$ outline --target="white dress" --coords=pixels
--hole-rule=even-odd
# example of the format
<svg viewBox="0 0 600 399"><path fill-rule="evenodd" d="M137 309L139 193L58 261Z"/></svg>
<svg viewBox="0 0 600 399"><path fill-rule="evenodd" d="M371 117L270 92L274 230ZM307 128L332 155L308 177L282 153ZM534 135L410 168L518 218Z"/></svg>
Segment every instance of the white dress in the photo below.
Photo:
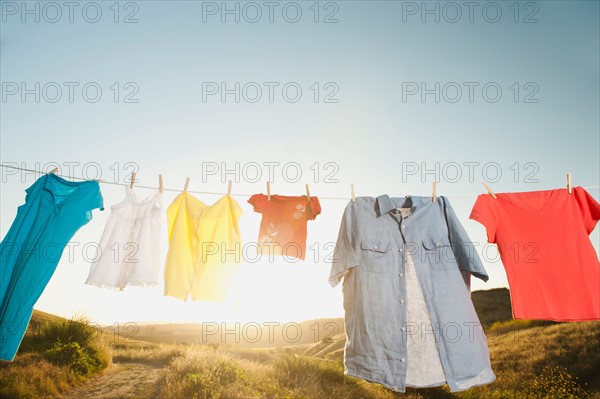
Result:
<svg viewBox="0 0 600 399"><path fill-rule="evenodd" d="M133 190L127 185L125 199L111 207L111 212L100 241L98 252L92 263L86 284L122 290L128 285L147 286L153 286L158 284L162 264L160 256L162 223L162 193L158 190L140 201Z"/></svg>

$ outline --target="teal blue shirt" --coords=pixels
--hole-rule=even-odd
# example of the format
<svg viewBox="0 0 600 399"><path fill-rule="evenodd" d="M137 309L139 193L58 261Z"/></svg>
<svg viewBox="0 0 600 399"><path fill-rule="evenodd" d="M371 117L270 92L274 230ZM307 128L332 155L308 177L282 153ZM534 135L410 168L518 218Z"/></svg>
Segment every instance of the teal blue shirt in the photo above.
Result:
<svg viewBox="0 0 600 399"><path fill-rule="evenodd" d="M32 314L34 305L43 291L55 270L65 247L77 230L92 219L92 210L98 208L103 211L103 198L97 181L70 182L54 174L48 174L41 177L26 189L26 199L24 204L18 207L16 217L0 245L0 359L12 361L18 349Z"/></svg>

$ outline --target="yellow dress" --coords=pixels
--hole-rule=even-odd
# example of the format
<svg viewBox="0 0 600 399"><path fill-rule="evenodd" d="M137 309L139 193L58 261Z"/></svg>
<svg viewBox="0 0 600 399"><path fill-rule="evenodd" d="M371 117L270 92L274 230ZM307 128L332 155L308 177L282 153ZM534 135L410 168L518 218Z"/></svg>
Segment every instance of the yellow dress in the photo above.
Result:
<svg viewBox="0 0 600 399"><path fill-rule="evenodd" d="M194 282L191 292L192 300L224 301L227 296L230 284L237 273L242 263L242 246L238 222L243 211L237 201L227 194L211 206L202 209L197 225L199 249L199 257L197 262Z"/></svg>
<svg viewBox="0 0 600 399"><path fill-rule="evenodd" d="M164 294L186 300L193 285L198 252L197 229L196 225L202 209L208 206L187 192L181 192L167 209L169 249L167 253L164 272Z"/></svg>
<svg viewBox="0 0 600 399"><path fill-rule="evenodd" d="M190 293L193 300L202 300L222 302L227 298L229 287L242 262L242 248L238 222L242 210L237 201L227 194L211 206L207 206L187 192L182 192L167 209L169 232L169 248L165 264L165 295L173 296L185 301Z"/></svg>

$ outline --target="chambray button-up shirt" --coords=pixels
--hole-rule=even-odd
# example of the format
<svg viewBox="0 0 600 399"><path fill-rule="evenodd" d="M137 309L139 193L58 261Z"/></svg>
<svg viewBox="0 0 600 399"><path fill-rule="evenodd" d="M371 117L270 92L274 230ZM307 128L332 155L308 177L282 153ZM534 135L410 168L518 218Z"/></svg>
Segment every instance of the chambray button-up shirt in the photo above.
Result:
<svg viewBox="0 0 600 399"><path fill-rule="evenodd" d="M453 392L489 383L496 379L491 367L486 338L471 301L469 283L471 274L487 282L488 276L474 248L447 199L441 195L434 203L430 197L407 196L390 198L387 194L376 197L358 197L345 208L334 253L329 282L334 287L343 279L343 290L347 340L344 355L345 374L381 384L396 391L405 392L407 364L424 360L411 357L407 350L407 334L434 335L446 381ZM405 269L407 262L407 251L411 256L433 331L418 331L422 327L411 325L411 320L407 320L406 301L412 301L406 295ZM410 208L410 215L404 218L397 212L399 208Z"/></svg>

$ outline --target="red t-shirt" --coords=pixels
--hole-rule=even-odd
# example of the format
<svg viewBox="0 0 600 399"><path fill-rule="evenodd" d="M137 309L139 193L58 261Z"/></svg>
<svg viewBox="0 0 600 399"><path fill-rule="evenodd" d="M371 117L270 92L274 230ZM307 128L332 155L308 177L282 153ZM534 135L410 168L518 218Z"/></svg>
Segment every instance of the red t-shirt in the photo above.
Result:
<svg viewBox="0 0 600 399"><path fill-rule="evenodd" d="M255 194L247 202L254 206L254 211L263 214L258 239L258 244L263 254L272 254L298 258L304 260L306 251L307 221L314 220L321 210L318 198L311 196L308 202L306 196L293 196L271 195L270 202L265 194Z"/></svg>
<svg viewBox="0 0 600 399"><path fill-rule="evenodd" d="M600 319L600 262L589 237L600 218L600 204L581 187L574 187L571 195L564 189L516 193L498 193L496 200L488 194L479 195L469 217L481 223L486 227L488 242L497 244L502 262L506 270L512 301L514 319L547 319L559 321L580 321Z"/></svg>

